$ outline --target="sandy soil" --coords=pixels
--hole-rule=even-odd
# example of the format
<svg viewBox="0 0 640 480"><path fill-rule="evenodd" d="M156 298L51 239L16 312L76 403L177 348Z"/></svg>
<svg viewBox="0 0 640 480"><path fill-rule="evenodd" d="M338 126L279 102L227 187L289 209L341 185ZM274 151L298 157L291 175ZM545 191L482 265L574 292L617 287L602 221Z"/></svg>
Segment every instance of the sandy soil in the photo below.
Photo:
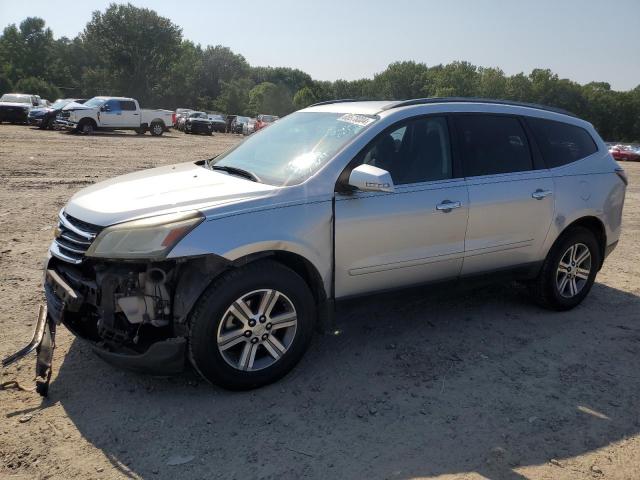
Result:
<svg viewBox="0 0 640 480"><path fill-rule="evenodd" d="M534 306L520 286L502 285L442 293L421 289L343 305L339 312L340 336L318 336L300 365L281 382L253 392L232 393L207 385L191 372L174 378L155 378L119 371L102 362L63 328L59 334L50 397L43 401L36 394L13 390L0 391L0 478L16 479L207 478L298 478L581 479L640 479L640 164L625 164L632 181L627 195L623 239L603 268L589 297L580 307L568 313L551 313ZM128 134L99 134L89 138L2 124L0 128L0 357L15 351L30 337L41 297L41 267L58 211L78 188L115 175L152 166L210 157L240 139L233 136L197 137L174 133L158 138ZM0 382L15 380L31 386L34 360L30 358L0 373Z"/></svg>

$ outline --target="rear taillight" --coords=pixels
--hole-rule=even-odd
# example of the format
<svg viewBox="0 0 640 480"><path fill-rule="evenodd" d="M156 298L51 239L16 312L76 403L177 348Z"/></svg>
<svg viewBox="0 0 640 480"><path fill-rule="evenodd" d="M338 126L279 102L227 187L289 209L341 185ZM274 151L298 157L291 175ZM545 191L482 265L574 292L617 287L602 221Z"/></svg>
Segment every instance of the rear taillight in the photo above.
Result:
<svg viewBox="0 0 640 480"><path fill-rule="evenodd" d="M176 114L177 113L173 112L172 117L172 124L175 125L176 121Z"/></svg>
<svg viewBox="0 0 640 480"><path fill-rule="evenodd" d="M617 167L615 170L615 172L625 185L625 186L628 185L628 178L626 174L626 173L622 167Z"/></svg>

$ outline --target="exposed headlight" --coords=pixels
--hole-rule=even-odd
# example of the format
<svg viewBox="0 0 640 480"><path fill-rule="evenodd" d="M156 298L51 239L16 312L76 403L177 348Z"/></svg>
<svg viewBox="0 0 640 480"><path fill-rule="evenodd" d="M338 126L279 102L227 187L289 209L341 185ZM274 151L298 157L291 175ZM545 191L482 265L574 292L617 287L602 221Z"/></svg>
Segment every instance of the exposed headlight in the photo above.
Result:
<svg viewBox="0 0 640 480"><path fill-rule="evenodd" d="M85 254L90 257L128 259L157 259L165 257L173 247L193 229L204 220L204 216L198 212L174 214L162 215L115 225L104 229L97 237Z"/></svg>

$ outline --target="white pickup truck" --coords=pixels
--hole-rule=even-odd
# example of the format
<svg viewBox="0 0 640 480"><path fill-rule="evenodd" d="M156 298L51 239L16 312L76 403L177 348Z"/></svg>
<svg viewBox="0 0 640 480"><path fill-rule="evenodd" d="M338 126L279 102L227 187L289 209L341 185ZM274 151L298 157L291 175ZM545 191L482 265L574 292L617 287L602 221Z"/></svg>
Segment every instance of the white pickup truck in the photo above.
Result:
<svg viewBox="0 0 640 480"><path fill-rule="evenodd" d="M65 129L86 134L90 134L97 130L134 130L139 134L143 134L148 130L153 136L159 136L175 124L175 112L167 110L158 110L140 109L138 102L134 98L97 96L82 104L72 102L64 107L56 119L56 125Z"/></svg>

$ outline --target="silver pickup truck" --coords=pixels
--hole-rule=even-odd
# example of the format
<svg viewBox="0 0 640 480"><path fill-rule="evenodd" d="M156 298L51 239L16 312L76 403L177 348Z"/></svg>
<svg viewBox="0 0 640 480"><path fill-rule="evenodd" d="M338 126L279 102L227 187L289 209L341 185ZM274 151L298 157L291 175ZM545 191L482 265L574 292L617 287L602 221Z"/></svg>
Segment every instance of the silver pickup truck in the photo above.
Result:
<svg viewBox="0 0 640 480"><path fill-rule="evenodd" d="M72 103L64 107L56 119L56 126L75 132L90 134L97 130L133 130L142 135L148 130L153 136L160 136L175 124L175 112L168 110L157 110L141 109L134 98L97 96L82 104Z"/></svg>

